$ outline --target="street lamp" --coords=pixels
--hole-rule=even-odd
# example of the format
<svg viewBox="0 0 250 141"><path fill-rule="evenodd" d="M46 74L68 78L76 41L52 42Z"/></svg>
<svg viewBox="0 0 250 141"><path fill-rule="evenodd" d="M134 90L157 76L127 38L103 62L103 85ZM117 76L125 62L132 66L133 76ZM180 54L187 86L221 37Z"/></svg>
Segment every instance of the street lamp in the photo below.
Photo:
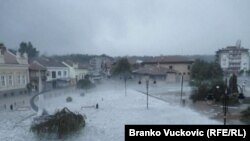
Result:
<svg viewBox="0 0 250 141"><path fill-rule="evenodd" d="M223 117L224 121L224 125L226 125L226 121L228 109L227 98L228 98L228 94L227 87L224 94L223 105L223 110L224 116Z"/></svg>
<svg viewBox="0 0 250 141"><path fill-rule="evenodd" d="M125 91L125 97L127 94L127 80L129 77L129 73L127 72L123 74L124 83Z"/></svg>
<svg viewBox="0 0 250 141"><path fill-rule="evenodd" d="M124 77L125 87L125 97L127 93L127 84L126 86L127 81L127 77Z"/></svg>
<svg viewBox="0 0 250 141"><path fill-rule="evenodd" d="M224 94L224 101L223 106L224 118L223 116L224 120L224 125L226 125L226 121L228 109L228 92L227 87ZM239 102L242 103L242 102L245 97L242 90L242 86L241 88L241 93L239 93L238 98Z"/></svg>
<svg viewBox="0 0 250 141"><path fill-rule="evenodd" d="M149 93L148 95L149 82L149 76L146 76L146 90L147 100L147 104L146 102L147 106L147 110L148 108L148 97ZM140 84L142 83L141 80L137 83ZM155 81L154 79L153 84L156 84L156 80Z"/></svg>
<svg viewBox="0 0 250 141"><path fill-rule="evenodd" d="M183 92L183 76L182 74L181 81L181 103L185 104L184 103L184 102L182 98Z"/></svg>

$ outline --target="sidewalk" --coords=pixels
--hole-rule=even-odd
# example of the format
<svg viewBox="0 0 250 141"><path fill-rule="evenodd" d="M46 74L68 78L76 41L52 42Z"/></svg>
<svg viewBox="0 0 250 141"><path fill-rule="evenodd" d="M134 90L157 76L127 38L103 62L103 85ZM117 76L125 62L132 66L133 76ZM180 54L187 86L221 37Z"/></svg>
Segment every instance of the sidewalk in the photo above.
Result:
<svg viewBox="0 0 250 141"><path fill-rule="evenodd" d="M223 117L224 117L223 107L222 105L214 104L209 105L206 101L199 101L195 103L190 103L189 106L190 107L195 110L202 114L206 115L211 118L214 119L215 119L223 123L224 119ZM232 125L245 124L240 121L240 116L241 116L240 112L245 109L248 105L244 104L237 106L230 106L228 107L228 111L226 121L227 124Z"/></svg>

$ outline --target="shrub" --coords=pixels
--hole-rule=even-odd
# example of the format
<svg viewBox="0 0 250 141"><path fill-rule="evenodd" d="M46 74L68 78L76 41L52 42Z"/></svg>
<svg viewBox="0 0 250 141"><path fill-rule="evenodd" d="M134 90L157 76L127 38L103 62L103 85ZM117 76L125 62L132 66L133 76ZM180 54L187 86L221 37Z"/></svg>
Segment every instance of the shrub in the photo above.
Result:
<svg viewBox="0 0 250 141"><path fill-rule="evenodd" d="M205 100L206 96L208 95L209 89L207 85L208 84L199 84L201 85L197 88L193 88L192 91L192 93L190 97L190 100L191 98L193 102L195 102L201 100Z"/></svg>
<svg viewBox="0 0 250 141"><path fill-rule="evenodd" d="M89 89L94 87L94 84L88 79L82 79L78 81L77 84L77 88L84 89Z"/></svg>
<svg viewBox="0 0 250 141"><path fill-rule="evenodd" d="M72 102L72 97L67 97L66 100L66 102Z"/></svg>
<svg viewBox="0 0 250 141"><path fill-rule="evenodd" d="M80 95L80 96L84 96L85 94L83 91Z"/></svg>
<svg viewBox="0 0 250 141"><path fill-rule="evenodd" d="M245 123L250 124L250 107L248 107L248 108L241 112L241 121Z"/></svg>
<svg viewBox="0 0 250 141"><path fill-rule="evenodd" d="M51 135L55 134L58 138L62 138L65 137L71 133L73 133L81 129L85 126L85 120L83 115L71 112L68 108L64 108L60 111L57 111L54 115L42 116L35 120L33 122L31 126L30 130L40 136Z"/></svg>

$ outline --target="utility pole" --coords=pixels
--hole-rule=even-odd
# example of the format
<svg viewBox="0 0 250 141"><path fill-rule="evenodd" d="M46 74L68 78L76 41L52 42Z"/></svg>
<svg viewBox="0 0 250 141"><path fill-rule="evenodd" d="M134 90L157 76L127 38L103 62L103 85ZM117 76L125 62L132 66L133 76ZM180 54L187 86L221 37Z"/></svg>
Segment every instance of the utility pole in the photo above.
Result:
<svg viewBox="0 0 250 141"><path fill-rule="evenodd" d="M183 90L183 76L182 74L181 81L181 102L182 104L182 100Z"/></svg>

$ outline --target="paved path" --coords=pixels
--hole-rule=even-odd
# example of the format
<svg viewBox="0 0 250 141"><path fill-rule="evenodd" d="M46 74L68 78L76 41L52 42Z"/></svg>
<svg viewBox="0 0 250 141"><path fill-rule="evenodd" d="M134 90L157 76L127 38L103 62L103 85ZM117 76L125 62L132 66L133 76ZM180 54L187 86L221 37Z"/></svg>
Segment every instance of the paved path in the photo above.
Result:
<svg viewBox="0 0 250 141"><path fill-rule="evenodd" d="M46 92L41 92L43 93L39 93L33 96L30 100L30 104L32 109L36 112L38 112L38 107L35 103L34 101L36 97L45 93Z"/></svg>
<svg viewBox="0 0 250 141"><path fill-rule="evenodd" d="M33 110L37 112L38 112L39 108L38 107L35 103L35 99L40 95L43 95L49 92L51 92L55 93L63 91L63 93L67 93L69 92L65 90L70 90L75 87L71 86L70 87L66 87L61 89L55 89L42 92L35 95L31 97L30 101L30 105Z"/></svg>

